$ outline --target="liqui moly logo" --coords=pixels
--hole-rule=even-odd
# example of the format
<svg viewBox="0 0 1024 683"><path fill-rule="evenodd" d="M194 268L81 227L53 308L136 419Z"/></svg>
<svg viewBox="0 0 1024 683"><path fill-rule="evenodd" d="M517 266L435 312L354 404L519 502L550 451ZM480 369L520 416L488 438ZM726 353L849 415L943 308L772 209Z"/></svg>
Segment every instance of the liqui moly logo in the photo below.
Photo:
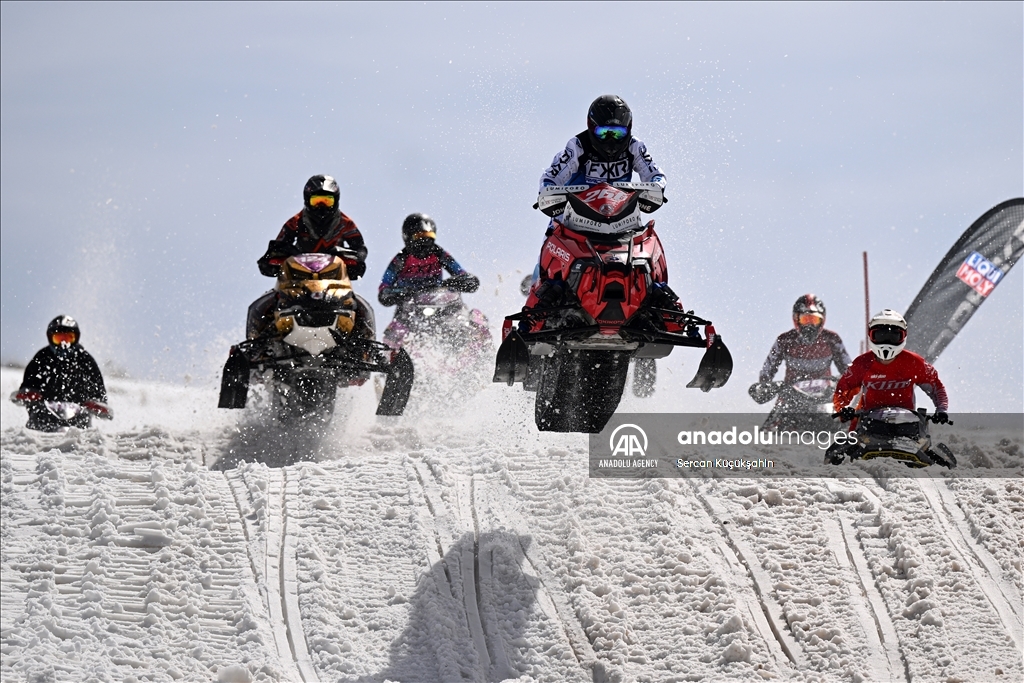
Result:
<svg viewBox="0 0 1024 683"><path fill-rule="evenodd" d="M987 297L994 288L1004 273L990 261L977 252L972 252L959 268L956 274L958 278L977 292L982 296Z"/></svg>

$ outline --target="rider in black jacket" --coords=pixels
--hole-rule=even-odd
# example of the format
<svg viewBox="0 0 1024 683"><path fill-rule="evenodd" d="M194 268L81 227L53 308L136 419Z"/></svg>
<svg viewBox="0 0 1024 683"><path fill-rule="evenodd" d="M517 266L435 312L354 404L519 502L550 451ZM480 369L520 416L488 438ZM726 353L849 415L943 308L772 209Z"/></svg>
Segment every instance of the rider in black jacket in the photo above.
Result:
<svg viewBox="0 0 1024 683"><path fill-rule="evenodd" d="M84 428L90 426L91 414L110 419L112 414L107 404L107 395L101 371L93 358L79 343L80 330L76 320L62 314L51 321L47 329L48 346L36 353L26 368L21 386L11 398L16 403L25 406L29 413L27 428L42 431L56 431L69 424L63 422L46 408L45 401L72 402L84 406L89 412L80 414L70 421L71 426Z"/></svg>

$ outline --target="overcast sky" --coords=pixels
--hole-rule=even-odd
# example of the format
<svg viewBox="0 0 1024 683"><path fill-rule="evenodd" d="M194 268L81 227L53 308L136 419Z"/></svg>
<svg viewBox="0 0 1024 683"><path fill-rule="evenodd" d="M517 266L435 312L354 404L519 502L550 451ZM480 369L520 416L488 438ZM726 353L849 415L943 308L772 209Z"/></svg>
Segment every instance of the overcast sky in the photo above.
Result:
<svg viewBox="0 0 1024 683"><path fill-rule="evenodd" d="M283 222L301 208L301 187L312 173L333 174L342 186L342 209L360 225L370 251L368 275L355 286L372 299L386 263L401 246L399 225L410 211L429 212L439 221L438 241L485 284L469 301L498 323L522 304L515 285L536 260L546 219L531 209L540 173L571 136L584 128L586 107L600 93L620 93L634 109L634 128L668 176L670 203L654 216L667 250L672 284L687 307L714 321L737 359L734 379L719 393L664 405L754 408L745 395L776 335L790 327L790 307L799 294L814 290L828 304L829 322L855 355L863 330L862 250L870 252L872 308L906 308L945 252L975 219L1000 201L1024 194L1024 11L1021 3L689 4L598 3L432 4L74 4L4 2L0 8L2 96L0 234L2 359L24 362L43 344L45 323L59 312L73 315L83 324L83 344L99 357L138 376L201 382L216 380L229 344L242 338L246 306L271 285L254 264ZM1022 410L1024 286L1018 265L937 362L955 409ZM664 362L665 371L691 376L698 358L684 349ZM391 314L377 306L379 329Z"/></svg>

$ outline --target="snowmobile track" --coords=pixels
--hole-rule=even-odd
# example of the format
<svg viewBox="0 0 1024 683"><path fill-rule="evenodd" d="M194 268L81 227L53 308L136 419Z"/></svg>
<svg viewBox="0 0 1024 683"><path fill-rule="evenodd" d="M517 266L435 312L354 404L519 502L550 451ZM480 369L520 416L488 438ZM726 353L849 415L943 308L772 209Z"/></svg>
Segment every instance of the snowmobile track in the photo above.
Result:
<svg viewBox="0 0 1024 683"><path fill-rule="evenodd" d="M852 519L846 513L840 513L837 519L823 518L823 526L828 536L830 546L840 568L849 571L857 578L860 601L854 588L850 591L854 601L853 607L867 637L867 663L870 668L869 674L872 681L910 681L910 676L899 648L898 637L882 597L874 583L874 578L863 555Z"/></svg>
<svg viewBox="0 0 1024 683"><path fill-rule="evenodd" d="M959 554L983 593L996 612L1019 651L1024 651L1024 626L1022 622L1022 597L1011 584L1003 579L1000 567L990 553L973 540L969 524L954 495L943 481L922 478L918 481L920 488L946 536Z"/></svg>
<svg viewBox="0 0 1024 683"><path fill-rule="evenodd" d="M750 578L754 592L758 599L760 610L747 606L753 621L770 650L779 649L786 660L798 668L805 668L806 664L803 651L791 633L787 622L778 603L771 598L772 581L760 564L754 551L742 540L730 533L731 516L717 499L702 494L697 481L687 480L696 496L724 538L719 538L719 548L727 563L733 567L736 575L745 575ZM781 666L784 660L776 655L777 662Z"/></svg>
<svg viewBox="0 0 1024 683"><path fill-rule="evenodd" d="M559 625L569 647L586 676L596 683L602 683L608 679L603 665L599 662L594 649L572 607L560 591L553 592L547 587L561 585L560 581L549 568L550 564L539 547L526 541L531 538L530 527L506 492L508 487L501 487L478 475L474 475L474 492L478 497L477 510L490 510L495 525L508 527L520 540L514 550L518 564L524 576L535 592L537 603L544 614L551 622Z"/></svg>
<svg viewBox="0 0 1024 683"><path fill-rule="evenodd" d="M262 561L266 604L279 658L288 676L309 683L320 681L310 658L301 620L298 601L296 567L296 546L294 534L289 534L289 495L296 496L296 483L289 481L287 470L269 470L266 495L265 543ZM245 520L247 545L251 564L255 567L260 565L259 558L253 556L252 543L255 534L249 519L243 516L239 498L239 487L244 491L244 484L235 474L227 476L241 518Z"/></svg>

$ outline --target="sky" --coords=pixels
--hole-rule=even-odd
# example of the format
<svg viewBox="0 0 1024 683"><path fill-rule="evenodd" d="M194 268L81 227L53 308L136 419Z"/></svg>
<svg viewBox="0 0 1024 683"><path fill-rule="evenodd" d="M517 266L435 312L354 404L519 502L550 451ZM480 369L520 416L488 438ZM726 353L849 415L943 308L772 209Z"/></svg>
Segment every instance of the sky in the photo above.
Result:
<svg viewBox="0 0 1024 683"><path fill-rule="evenodd" d="M634 110L634 129L667 175L669 203L653 216L669 257L670 282L688 309L714 321L737 361L730 385L707 396L676 391L671 377L691 376L698 359L684 349L661 363L666 379L662 408L754 410L746 392L799 295L813 290L828 306L828 322L856 356L864 319L862 251L869 254L871 307L904 310L956 238L986 209L1024 193L1024 6L1019 3L731 3L713 4L477 3L287 4L0 3L0 358L24 364L45 342L44 325L59 312L75 316L83 327L83 343L109 371L177 383L216 383L229 345L242 339L246 306L273 284L254 265L284 221L301 208L301 189L308 176L325 172L339 179L342 208L360 226L369 247L368 273L355 288L371 299L385 267L401 246L401 218L418 210L438 221L438 241L484 283L467 301L487 313L493 328L522 305L517 283L535 264L547 219L532 209L540 173L571 136L584 129L587 106L598 95L617 92ZM956 410L1024 410L1024 274L1015 268L936 363ZM391 315L377 306L379 332Z"/></svg>

